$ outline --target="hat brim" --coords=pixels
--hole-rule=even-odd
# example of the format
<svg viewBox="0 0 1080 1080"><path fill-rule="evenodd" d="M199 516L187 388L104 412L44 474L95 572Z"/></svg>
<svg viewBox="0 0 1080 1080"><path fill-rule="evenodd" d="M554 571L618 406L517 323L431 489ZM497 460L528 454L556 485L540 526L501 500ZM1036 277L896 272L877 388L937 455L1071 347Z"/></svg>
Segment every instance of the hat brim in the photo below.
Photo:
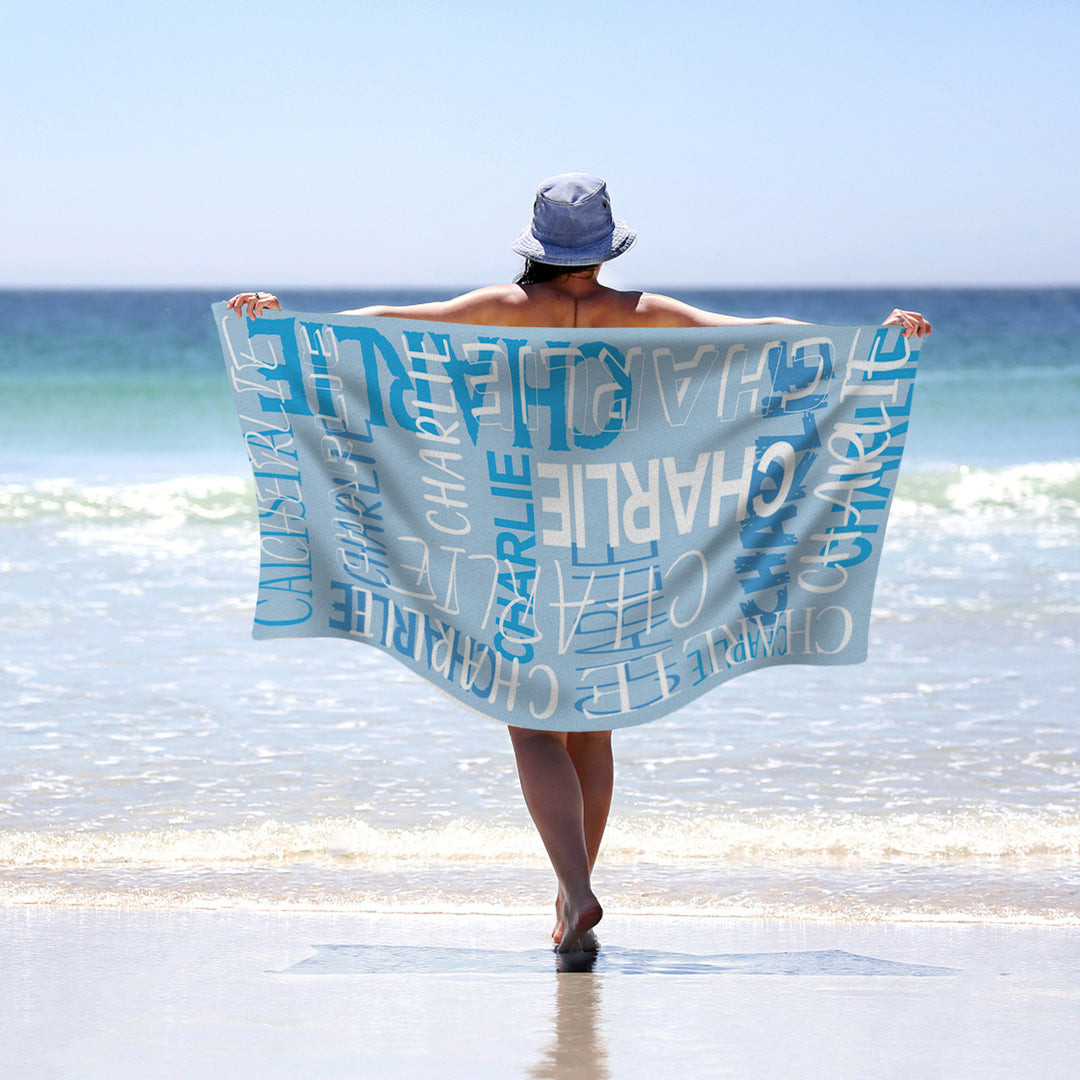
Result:
<svg viewBox="0 0 1080 1080"><path fill-rule="evenodd" d="M513 251L531 260L559 266L586 266L608 261L626 252L636 241L637 234L625 221L615 220L613 232L600 241L582 247L565 247L542 243L533 235L531 227L525 229L511 245Z"/></svg>

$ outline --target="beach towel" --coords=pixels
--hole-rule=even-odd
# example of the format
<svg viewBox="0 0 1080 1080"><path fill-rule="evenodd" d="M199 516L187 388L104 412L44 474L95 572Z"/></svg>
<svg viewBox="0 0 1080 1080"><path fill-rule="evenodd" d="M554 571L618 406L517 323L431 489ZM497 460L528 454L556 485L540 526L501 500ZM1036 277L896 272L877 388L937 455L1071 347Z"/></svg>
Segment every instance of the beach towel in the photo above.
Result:
<svg viewBox="0 0 1080 1080"><path fill-rule="evenodd" d="M663 329L499 328L341 315L276 312L240 319L217 303L214 311L255 484L261 561L253 631L256 638L323 636L350 638L388 653L469 708L511 725L561 731L610 729L656 720L740 674L779 664L844 665L865 660L874 583L911 408L918 344L894 328L781 325Z"/></svg>

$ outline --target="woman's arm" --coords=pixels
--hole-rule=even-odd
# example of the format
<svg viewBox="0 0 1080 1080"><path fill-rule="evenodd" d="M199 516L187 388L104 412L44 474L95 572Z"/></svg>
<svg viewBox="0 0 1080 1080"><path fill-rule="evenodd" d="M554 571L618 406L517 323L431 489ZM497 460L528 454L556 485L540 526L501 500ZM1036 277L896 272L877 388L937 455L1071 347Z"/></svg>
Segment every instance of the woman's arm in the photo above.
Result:
<svg viewBox="0 0 1080 1080"><path fill-rule="evenodd" d="M447 300L400 306L378 305L345 311L341 314L425 320L438 322L463 323L482 325L506 325L526 298L524 292L516 285L496 285L481 288Z"/></svg>
<svg viewBox="0 0 1080 1080"><path fill-rule="evenodd" d="M699 308L665 295L642 293L637 303L637 311L645 325L664 327L743 326L777 323L796 324L800 321L776 316L752 318L722 314Z"/></svg>
<svg viewBox="0 0 1080 1080"><path fill-rule="evenodd" d="M720 314L695 307L673 298L657 294L641 293L636 309L647 326L736 326L777 324L798 325L814 325L804 321L777 316L750 318ZM881 325L897 325L902 327L904 336L923 335L931 332L931 325L920 313L895 309Z"/></svg>
<svg viewBox="0 0 1080 1080"><path fill-rule="evenodd" d="M455 323L472 323L480 325L506 325L508 320L512 320L526 298L524 292L515 285L498 285L479 289L448 300L401 306L378 305L344 311L339 314L389 317ZM282 310L277 297L267 292L244 292L236 295L227 302L227 307L239 317L246 314L249 318L257 318L265 310Z"/></svg>

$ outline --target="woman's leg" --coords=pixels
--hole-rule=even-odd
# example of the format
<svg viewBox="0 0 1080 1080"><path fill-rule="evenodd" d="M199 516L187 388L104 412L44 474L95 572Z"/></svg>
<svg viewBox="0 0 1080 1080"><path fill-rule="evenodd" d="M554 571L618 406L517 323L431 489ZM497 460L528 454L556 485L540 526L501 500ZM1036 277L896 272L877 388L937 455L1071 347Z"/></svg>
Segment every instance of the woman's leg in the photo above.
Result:
<svg viewBox="0 0 1080 1080"><path fill-rule="evenodd" d="M568 733L566 745L582 788L583 821L590 871L594 868L607 823L613 788L613 766L611 746L611 731ZM556 922L551 935L556 944L561 942L564 928L563 907L564 897L560 886L555 902Z"/></svg>
<svg viewBox="0 0 1080 1080"><path fill-rule="evenodd" d="M589 854L590 869L594 866L606 828L613 790L613 763L610 731L568 733L566 746L581 785L583 804L583 822L587 849Z"/></svg>
<svg viewBox="0 0 1080 1080"><path fill-rule="evenodd" d="M591 888L591 871L601 842L611 797L612 773L609 732L561 733L509 727L525 801L550 858L559 882L561 934L556 930L559 951L597 947L591 931L602 916L602 909Z"/></svg>

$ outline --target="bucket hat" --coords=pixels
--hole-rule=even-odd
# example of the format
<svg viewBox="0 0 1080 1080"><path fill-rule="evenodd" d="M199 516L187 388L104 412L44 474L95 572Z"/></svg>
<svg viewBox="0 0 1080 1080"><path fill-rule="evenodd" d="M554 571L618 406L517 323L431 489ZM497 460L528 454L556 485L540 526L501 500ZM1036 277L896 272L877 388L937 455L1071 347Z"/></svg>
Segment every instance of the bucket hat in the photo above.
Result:
<svg viewBox="0 0 1080 1080"><path fill-rule="evenodd" d="M605 181L598 177L582 173L566 173L544 180L539 186L533 208L532 223L517 238L511 246L515 252L535 261L562 266L586 266L613 259L630 248L636 240L636 233L626 222L613 219Z"/></svg>

